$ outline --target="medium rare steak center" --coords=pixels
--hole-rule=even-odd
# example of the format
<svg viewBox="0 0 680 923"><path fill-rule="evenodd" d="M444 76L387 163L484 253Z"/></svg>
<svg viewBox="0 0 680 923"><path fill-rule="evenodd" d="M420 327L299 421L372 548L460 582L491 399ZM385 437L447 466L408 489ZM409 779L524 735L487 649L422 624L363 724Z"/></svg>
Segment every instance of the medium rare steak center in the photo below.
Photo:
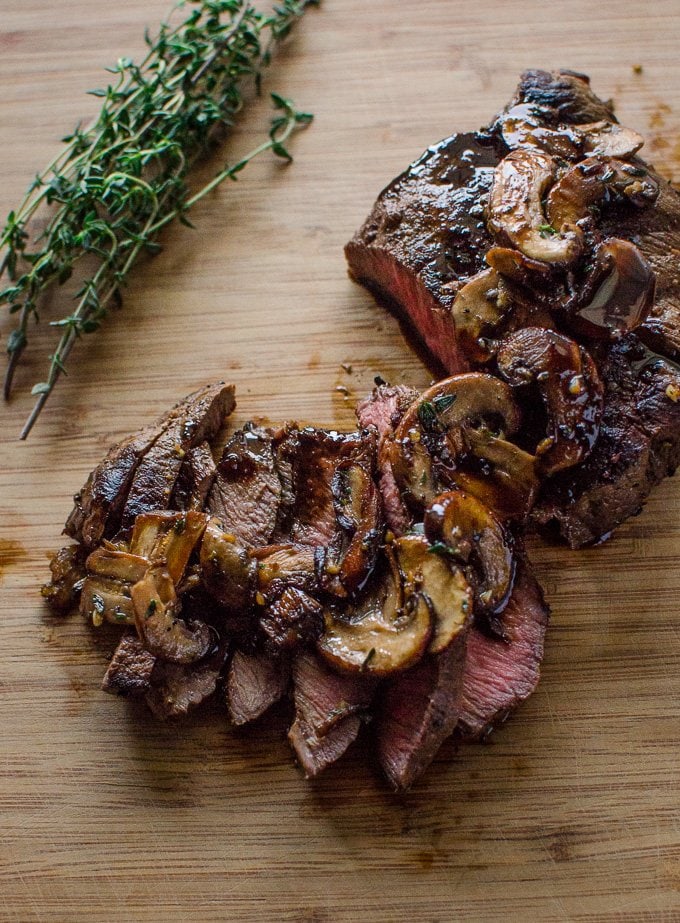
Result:
<svg viewBox="0 0 680 923"><path fill-rule="evenodd" d="M526 530L551 531L574 548L602 540L639 508L654 485L674 471L680 457L680 276L680 195L638 155L644 139L617 123L610 105L596 98L583 75L535 71L524 73L513 100L485 130L453 136L432 147L382 192L366 222L346 248L350 272L401 317L444 377L424 392L382 383L357 408L358 429L349 434L286 423L278 427L244 426L216 450L234 404L233 387L220 383L191 395L156 422L112 448L77 495L65 531L76 542L57 554L44 595L59 612L77 606L95 626L120 626L122 634L103 681L104 691L144 700L159 718L180 718L217 693L235 726L257 720L283 699L290 707L288 738L304 773L310 778L340 758L361 735L395 789L406 789L425 771L446 738L482 739L536 688L549 614L523 545Z"/></svg>

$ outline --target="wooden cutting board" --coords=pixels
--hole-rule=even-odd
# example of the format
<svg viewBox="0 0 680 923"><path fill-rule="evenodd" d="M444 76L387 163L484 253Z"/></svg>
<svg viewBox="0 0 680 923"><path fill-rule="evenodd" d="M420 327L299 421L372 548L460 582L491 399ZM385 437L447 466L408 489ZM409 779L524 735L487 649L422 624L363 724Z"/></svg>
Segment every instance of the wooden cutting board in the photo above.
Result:
<svg viewBox="0 0 680 923"><path fill-rule="evenodd" d="M317 114L313 127L293 141L296 164L285 168L265 157L195 210L196 232L176 228L166 235L164 252L134 275L123 311L73 354L71 369L27 444L15 438L29 408L28 385L44 376L40 358L50 351L47 326L35 331L33 357L16 378L21 392L3 411L0 488L0 919L11 921L315 921L680 921L680 632L680 481L668 481L655 491L645 510L603 547L576 553L534 542L532 555L554 611L541 687L487 746L446 747L410 795L392 796L360 748L313 785L302 780L282 735L282 724L232 734L218 705L175 727L156 724L143 710L101 694L98 685L114 640L78 619L51 619L37 595L73 494L108 445L207 380L228 377L238 386L238 424L254 416L350 427L354 400L370 389L374 375L422 387L429 375L404 342L396 323L346 277L342 249L383 185L431 143L453 131L482 125L508 98L524 66L563 66L588 72L599 95L615 97L621 119L647 135L646 155L680 180L680 11L677 0L650 3L523 0L328 0L307 16L267 83ZM166 0L2 0L0 18L0 214L14 207L28 181L58 150L58 138L97 110L97 101L82 92L103 82L102 68L124 54L139 55L144 25L154 26L166 11ZM268 114L260 103L250 111L224 154L232 160L259 139Z"/></svg>

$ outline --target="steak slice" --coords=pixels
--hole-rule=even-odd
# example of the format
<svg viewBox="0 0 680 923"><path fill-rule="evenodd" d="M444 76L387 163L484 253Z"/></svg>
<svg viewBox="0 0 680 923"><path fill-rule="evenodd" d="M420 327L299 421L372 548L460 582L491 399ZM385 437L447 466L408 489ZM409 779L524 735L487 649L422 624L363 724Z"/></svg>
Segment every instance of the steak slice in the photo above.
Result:
<svg viewBox="0 0 680 923"><path fill-rule="evenodd" d="M41 594L55 612L65 614L77 605L81 590L87 576L85 561L87 556L81 545L69 545L59 550L50 561L51 580L41 588Z"/></svg>
<svg viewBox="0 0 680 923"><path fill-rule="evenodd" d="M258 719L286 693L290 680L290 664L287 658L276 658L260 653L248 653L237 649L232 658L227 676L226 691L227 706L232 721L235 725L240 726Z"/></svg>
<svg viewBox="0 0 680 923"><path fill-rule="evenodd" d="M149 691L151 687L151 678L157 658L147 650L139 639L136 634L128 633L122 637L116 649L102 682L102 690L115 695L137 697Z"/></svg>
<svg viewBox="0 0 680 923"><path fill-rule="evenodd" d="M383 442L385 437L392 434L407 409L419 394L415 389L402 385L398 386L378 385L369 396L357 405L356 417L363 428L374 427L378 434L378 460L379 482L386 522L395 534L399 536L408 530L412 518L402 500L392 469L391 464L383 449Z"/></svg>
<svg viewBox="0 0 680 923"><path fill-rule="evenodd" d="M65 533L91 550L104 538L113 536L119 529L123 510L136 474L142 461L156 444L171 429L178 447L188 440L192 446L206 438L212 437L234 405L234 386L221 383L207 386L188 396L155 423L130 436L111 448L103 460L90 474L84 486L74 498L75 505L65 524ZM168 493L165 504L158 508L167 508ZM153 470L155 462L146 468Z"/></svg>
<svg viewBox="0 0 680 923"><path fill-rule="evenodd" d="M226 648L223 644L213 655L196 663L186 665L157 660L151 679L151 687L145 695L146 703L157 718L164 720L182 717L197 707L215 693L226 656Z"/></svg>
<svg viewBox="0 0 680 923"><path fill-rule="evenodd" d="M211 488L217 472L209 442L203 442L188 452L180 471L170 507L177 510L193 510L200 511L204 509Z"/></svg>
<svg viewBox="0 0 680 923"><path fill-rule="evenodd" d="M317 737L313 730L305 726L296 718L288 732L288 738L307 779L314 778L323 770L338 760L347 750L357 737L361 726L361 718L356 715L350 715L334 725L323 738Z"/></svg>
<svg viewBox="0 0 680 923"><path fill-rule="evenodd" d="M216 436L235 406L234 387L221 382L205 388L195 394L192 400L187 400L184 407L157 438L136 467L121 517L121 530L132 528L137 515L145 512L167 509L186 454L195 447L205 441L209 442Z"/></svg>
<svg viewBox="0 0 680 923"><path fill-rule="evenodd" d="M341 433L307 427L298 431L292 461L295 502L291 512L292 522L288 525L290 539L297 544L311 546L327 546L336 535L338 526L333 489L333 478L340 464L354 462L372 467L372 453L374 449L372 437L364 433Z"/></svg>
<svg viewBox="0 0 680 923"><path fill-rule="evenodd" d="M670 361L646 349L634 334L630 334L612 347L601 364L602 376L606 385L605 402L599 437L591 454L581 465L563 472L547 483L532 513L532 522L538 526L555 528L572 549L599 541L630 516L639 513L652 487L674 472L680 460L680 368Z"/></svg>
<svg viewBox="0 0 680 923"><path fill-rule="evenodd" d="M426 656L415 666L386 684L377 719L377 741L379 762L388 779L396 790L402 791L410 787L431 763L444 740L451 735L459 721L462 706L461 697L469 631L465 629L445 650L435 656Z"/></svg>
<svg viewBox="0 0 680 923"><path fill-rule="evenodd" d="M540 678L540 667L544 650L544 640L549 618L549 611L539 585L531 573L526 560L519 557L517 563L515 582L511 597L502 614L502 623L505 640L483 633L474 625L469 633L462 682L458 729L465 739L478 739L488 734L495 725L505 720L512 711L533 692Z"/></svg>
<svg viewBox="0 0 680 923"><path fill-rule="evenodd" d="M316 737L321 738L326 736L334 726L348 716L366 710L370 704L376 685L374 678L353 674L340 674L330 669L312 651L304 651L297 655L293 663L293 690L297 719L301 726L312 730Z"/></svg>
<svg viewBox="0 0 680 923"><path fill-rule="evenodd" d="M246 545L255 547L268 544L275 528L282 494L282 487L275 463L272 431L249 425L234 434L225 445L214 482L207 501L208 512L218 517L227 532L232 533Z"/></svg>

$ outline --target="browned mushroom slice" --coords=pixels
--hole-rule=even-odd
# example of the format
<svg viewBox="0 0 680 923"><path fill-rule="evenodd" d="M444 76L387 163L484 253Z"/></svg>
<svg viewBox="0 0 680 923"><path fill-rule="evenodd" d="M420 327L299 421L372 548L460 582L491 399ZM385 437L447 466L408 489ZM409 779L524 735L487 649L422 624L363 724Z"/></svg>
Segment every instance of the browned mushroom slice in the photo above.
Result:
<svg viewBox="0 0 680 923"><path fill-rule="evenodd" d="M428 646L428 653L438 653L447 648L468 623L473 609L472 591L461 569L449 557L439 554L437 547L432 545L424 535L413 534L401 537L394 542L393 547L396 554L403 586L404 598L407 604L410 598L422 595L428 601L434 617L433 633Z"/></svg>
<svg viewBox="0 0 680 923"><path fill-rule="evenodd" d="M390 450L390 458L395 477L408 502L420 509L432 502L445 486L458 485L468 490L503 516L525 516L531 506L538 484L534 470L534 458L505 439L519 430L520 414L509 385L494 376L480 373L468 373L446 379L425 392L406 412L395 432Z"/></svg>
<svg viewBox="0 0 680 923"><path fill-rule="evenodd" d="M483 271L474 276L458 291L451 309L459 345L468 360L473 363L484 363L490 358L489 338L499 335L500 328L512 304L506 293L499 286L500 281L496 270L492 268Z"/></svg>
<svg viewBox="0 0 680 923"><path fill-rule="evenodd" d="M430 552L449 556L472 567L475 577L475 602L477 612L499 613L506 604L512 590L515 567L511 541L505 529L489 508L474 497L459 490L453 490L440 495L426 511L425 520L425 534L431 543Z"/></svg>
<svg viewBox="0 0 680 923"><path fill-rule="evenodd" d="M208 521L207 514L191 511L176 513L161 511L141 514L136 518L130 542L130 551L146 558L152 563L163 562L176 585L180 582L192 553L202 536Z"/></svg>
<svg viewBox="0 0 680 923"><path fill-rule="evenodd" d="M636 206L640 207L653 203L658 196L659 188L657 183L644 168L615 158L594 156L582 161L568 170L551 188L546 201L547 226L549 239L561 239L570 235L583 235L578 223L592 217L592 211L611 194L622 196Z"/></svg>
<svg viewBox="0 0 680 923"><path fill-rule="evenodd" d="M331 482L336 518L339 528L337 535L327 546L320 548L318 573L320 584L324 590L340 597L350 595L358 590L367 580L374 567L383 531L379 495L370 471L358 464L348 462L338 466Z"/></svg>
<svg viewBox="0 0 680 923"><path fill-rule="evenodd" d="M563 232L546 217L543 210L543 197L555 178L556 166L552 158L538 151L523 149L518 149L510 152L496 168L488 205L488 222L490 230L504 243L517 248L532 259L555 264L570 264L578 258L582 249L580 233L570 226Z"/></svg>
<svg viewBox="0 0 680 923"><path fill-rule="evenodd" d="M540 150L561 160L579 160L585 155L599 155L622 158L630 157L644 145L644 139L638 132L614 122L603 120L596 122L575 124L563 124L549 128L545 123L545 113L538 112L533 104L522 103L512 107L504 113L500 121L500 130L504 141L511 150L522 148Z"/></svg>
<svg viewBox="0 0 680 923"><path fill-rule="evenodd" d="M499 282L506 278L523 285L530 283L547 279L552 275L552 269L549 264L530 258L520 251L509 247L492 247L486 252L485 259L488 264L501 278Z"/></svg>
<svg viewBox="0 0 680 923"><path fill-rule="evenodd" d="M317 644L319 652L333 667L342 671L359 672L380 676L404 670L419 660L427 650L434 629L434 621L430 604L422 593L413 593L405 600L402 580L395 554L389 548L386 552L387 568L379 585L370 592L350 611L336 614L329 609L324 612L324 630Z"/></svg>
<svg viewBox="0 0 680 923"><path fill-rule="evenodd" d="M590 286L592 293L587 304L575 313L566 316L565 321L579 334L597 339L608 339L622 332L633 330L645 320L653 304L656 279L651 267L637 247L631 242L611 237L597 247L595 254L594 284Z"/></svg>
<svg viewBox="0 0 680 923"><path fill-rule="evenodd" d="M532 508L540 485L537 472L536 457L510 442L495 435L486 428L466 430L467 458L477 463L456 470L451 478L454 485L473 495L488 507L501 519L525 519Z"/></svg>
<svg viewBox="0 0 680 923"><path fill-rule="evenodd" d="M538 111L534 105L521 102L504 112L500 120L500 131L504 141L510 150L523 149L534 149L564 160L577 160L582 156L583 140L580 130L581 126L567 125L559 125L554 128L545 125L545 113Z"/></svg>
<svg viewBox="0 0 680 923"><path fill-rule="evenodd" d="M550 474L577 464L589 453L598 435L603 403L603 389L595 364L587 352L574 341L554 331L529 327L516 332L505 340L497 354L498 370L505 380L515 386L537 383L549 417L549 434L537 447L538 466L543 473Z"/></svg>
<svg viewBox="0 0 680 923"><path fill-rule="evenodd" d="M588 155L598 155L625 159L636 153L644 145L644 137L637 132L618 123L607 121L588 123L578 125L578 131L583 137L583 151Z"/></svg>
<svg viewBox="0 0 680 923"><path fill-rule="evenodd" d="M147 650L161 659L180 664L192 663L204 657L214 645L213 636L208 626L200 621L188 624L179 617L180 604L176 594L174 581L162 566L156 566L148 569L144 577L132 586L131 592L137 631Z"/></svg>
<svg viewBox="0 0 680 923"><path fill-rule="evenodd" d="M254 600L256 576L256 564L245 547L234 535L223 530L220 522L213 518L208 522L203 537L200 550L200 568L202 584L210 595L231 613L238 613L250 607Z"/></svg>
<svg viewBox="0 0 680 923"><path fill-rule="evenodd" d="M131 586L144 576L149 565L147 559L106 542L88 556L86 563L87 577L83 584L79 611L93 622L96 627L105 621L116 624L134 624L134 615L131 597Z"/></svg>

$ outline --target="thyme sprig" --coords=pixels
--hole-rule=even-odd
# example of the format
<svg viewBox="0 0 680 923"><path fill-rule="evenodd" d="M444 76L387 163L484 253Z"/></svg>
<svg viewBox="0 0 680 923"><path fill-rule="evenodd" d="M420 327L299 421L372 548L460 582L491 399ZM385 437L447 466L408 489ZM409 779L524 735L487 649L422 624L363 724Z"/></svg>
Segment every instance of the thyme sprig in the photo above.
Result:
<svg viewBox="0 0 680 923"><path fill-rule="evenodd" d="M276 113L267 139L235 164L226 166L202 188L192 191L188 173L212 141L230 127L242 107L248 79L254 79L258 88L263 69L270 63L272 51L315 0L284 0L265 15L243 0L188 0L177 5L191 12L176 26L163 22L157 36L145 35L148 51L139 65L124 57L109 71L114 78L108 87L91 92L103 100L98 118L87 128L78 127L64 140L65 148L33 182L20 206L8 215L0 240L0 275L6 271L9 283L0 292L0 302L19 318L7 341L8 363L4 386L5 400L10 396L15 370L28 343L29 322L40 319L40 298L51 285L66 285L84 256L93 267L78 286L74 311L51 323L60 333L46 380L33 386L37 401L20 435L26 438L64 369L75 341L98 330L142 252L158 252L158 232L174 219L191 226L187 214L194 205L227 179L233 179L253 158L266 151L291 161L285 142L294 130L311 122L312 115L297 111L291 101L272 93ZM47 226L31 241L30 222L44 205L53 207Z"/></svg>

